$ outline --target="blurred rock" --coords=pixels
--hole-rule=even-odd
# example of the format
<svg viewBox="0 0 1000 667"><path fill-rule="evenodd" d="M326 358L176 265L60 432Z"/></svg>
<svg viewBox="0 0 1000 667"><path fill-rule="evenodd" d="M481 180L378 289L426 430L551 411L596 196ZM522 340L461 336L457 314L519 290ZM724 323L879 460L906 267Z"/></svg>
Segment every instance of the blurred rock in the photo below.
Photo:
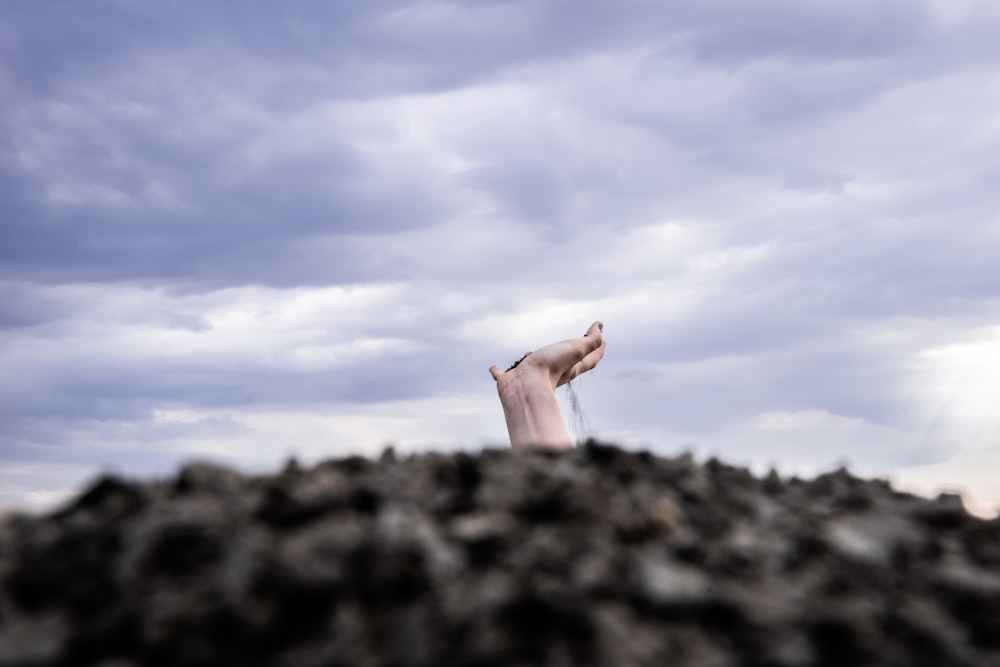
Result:
<svg viewBox="0 0 1000 667"><path fill-rule="evenodd" d="M811 480L785 479L773 471L763 479L714 459L700 466L689 455L671 460L594 443L566 453L497 451L333 460L306 469L293 462L277 475L248 477L216 465L188 464L172 479L141 484L112 477L101 478L70 506L44 517L13 515L0 519L0 666L156 666L261 665L393 667L477 667L530 665L865 666L1000 666L1000 518L988 521L969 516L956 495L927 499L896 492L883 481L858 479L842 469Z"/></svg>

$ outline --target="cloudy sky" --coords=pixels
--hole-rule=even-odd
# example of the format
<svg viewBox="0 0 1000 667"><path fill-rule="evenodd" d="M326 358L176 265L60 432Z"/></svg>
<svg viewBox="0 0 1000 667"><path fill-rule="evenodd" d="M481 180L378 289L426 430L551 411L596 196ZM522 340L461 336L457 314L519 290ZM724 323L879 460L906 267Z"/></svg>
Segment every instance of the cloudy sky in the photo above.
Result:
<svg viewBox="0 0 1000 667"><path fill-rule="evenodd" d="M167 474L183 459L210 459L254 470L271 470L293 455L305 461L351 453L468 449L507 443L489 367L603 321L609 350L599 369L575 382L591 435L670 456L688 450L763 469L817 471L841 464L928 491L962 488L970 505L987 514L1000 507L1000 353L1000 8L994 0L568 0L205 2L0 0L0 506L51 505L104 469L142 476Z"/></svg>

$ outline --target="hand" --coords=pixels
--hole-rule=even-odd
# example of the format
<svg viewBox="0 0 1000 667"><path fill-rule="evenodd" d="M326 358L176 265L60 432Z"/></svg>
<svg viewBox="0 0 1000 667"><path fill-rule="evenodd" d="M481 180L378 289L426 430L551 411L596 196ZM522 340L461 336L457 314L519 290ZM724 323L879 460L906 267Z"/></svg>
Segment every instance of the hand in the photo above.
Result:
<svg viewBox="0 0 1000 667"><path fill-rule="evenodd" d="M542 373L550 378L553 389L569 382L581 374L594 368L604 355L607 343L603 340L603 324L599 321L593 323L583 337L557 342L527 353L507 371L502 371L494 364L489 370L493 378L499 383L512 381L516 374L535 374Z"/></svg>
<svg viewBox="0 0 1000 667"><path fill-rule="evenodd" d="M512 447L539 446L563 449L573 446L554 393L556 388L594 368L604 355L607 343L603 340L603 324L594 322L583 337L557 342L528 353L505 372L495 365L488 370L496 381Z"/></svg>

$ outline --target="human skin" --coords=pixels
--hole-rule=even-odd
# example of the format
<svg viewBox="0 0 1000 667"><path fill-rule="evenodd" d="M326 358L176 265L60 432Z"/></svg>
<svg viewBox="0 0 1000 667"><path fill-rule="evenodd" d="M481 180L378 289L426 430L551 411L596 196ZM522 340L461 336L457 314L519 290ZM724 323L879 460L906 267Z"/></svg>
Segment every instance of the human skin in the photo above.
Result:
<svg viewBox="0 0 1000 667"><path fill-rule="evenodd" d="M573 444L555 395L555 389L595 367L604 355L606 346L602 333L602 322L594 322L584 336L551 344L526 354L514 369L504 371L494 364L489 370L496 383L512 447L517 448L534 446L555 449L570 449Z"/></svg>

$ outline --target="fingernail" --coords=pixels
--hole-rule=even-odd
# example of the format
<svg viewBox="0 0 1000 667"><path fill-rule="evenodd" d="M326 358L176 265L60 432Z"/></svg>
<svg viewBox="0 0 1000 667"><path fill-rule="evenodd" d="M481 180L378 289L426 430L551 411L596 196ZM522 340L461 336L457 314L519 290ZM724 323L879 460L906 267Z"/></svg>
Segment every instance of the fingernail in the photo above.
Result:
<svg viewBox="0 0 1000 667"><path fill-rule="evenodd" d="M599 328L602 333L604 328L603 324L604 323L599 323Z"/></svg>

